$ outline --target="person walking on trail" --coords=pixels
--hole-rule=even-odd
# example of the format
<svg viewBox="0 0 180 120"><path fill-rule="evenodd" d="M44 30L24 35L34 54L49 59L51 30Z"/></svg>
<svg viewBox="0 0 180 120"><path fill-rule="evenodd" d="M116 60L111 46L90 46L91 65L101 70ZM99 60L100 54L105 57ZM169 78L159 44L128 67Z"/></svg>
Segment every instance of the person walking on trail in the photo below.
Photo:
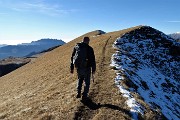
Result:
<svg viewBox="0 0 180 120"><path fill-rule="evenodd" d="M76 98L81 98L81 91L83 82L83 80L85 84L84 86L84 90L82 94L82 99L87 98L88 96L89 89L90 85L91 74L92 74L93 80L94 83L94 76L96 69L96 64L94 52L93 48L90 46L89 45L90 40L89 37L84 37L82 41L82 42L76 44L76 45L73 50L71 58L70 72L73 74L74 72L74 65L77 71L78 79L77 90L77 94Z"/></svg>

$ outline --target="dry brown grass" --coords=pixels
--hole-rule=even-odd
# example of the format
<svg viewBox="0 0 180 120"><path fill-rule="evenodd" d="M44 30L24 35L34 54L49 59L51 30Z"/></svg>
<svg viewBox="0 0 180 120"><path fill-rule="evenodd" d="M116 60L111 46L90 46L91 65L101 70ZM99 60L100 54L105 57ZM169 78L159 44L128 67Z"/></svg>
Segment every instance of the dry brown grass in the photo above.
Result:
<svg viewBox="0 0 180 120"><path fill-rule="evenodd" d="M75 98L76 92L76 75L70 74L69 70L70 58L73 47L77 42L80 42L83 36L82 36L50 52L45 54L34 61L1 78L0 79L0 119L27 120L52 120L50 119L62 120L66 119L71 120L77 118L100 120L106 119L111 120L130 120L129 109L125 103L125 99L121 95L118 89L114 84L115 72L110 67L111 57L115 50L111 47L116 38L131 30L139 27L109 33L95 37L91 37L98 34L96 31L83 35L85 36L89 36L91 40L90 44L94 49L96 57L97 65L97 71L95 77L95 83L91 83L90 96L92 100L92 106L85 105ZM94 107L99 103L100 104L98 108Z"/></svg>

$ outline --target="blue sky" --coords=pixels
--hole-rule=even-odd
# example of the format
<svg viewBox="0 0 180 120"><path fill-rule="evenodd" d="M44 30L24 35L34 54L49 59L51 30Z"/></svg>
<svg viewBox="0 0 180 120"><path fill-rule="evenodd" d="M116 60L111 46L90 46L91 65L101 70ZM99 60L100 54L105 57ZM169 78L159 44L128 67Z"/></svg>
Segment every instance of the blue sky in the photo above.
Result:
<svg viewBox="0 0 180 120"><path fill-rule="evenodd" d="M61 39L67 42L72 40L81 35L94 30L102 30L106 32L110 32L119 30L139 25L147 25L155 28L167 34L171 33L180 32L180 11L179 7L180 3L180 0L88 0L25 0L0 0L0 44L11 44L26 43L44 38L48 38Z"/></svg>

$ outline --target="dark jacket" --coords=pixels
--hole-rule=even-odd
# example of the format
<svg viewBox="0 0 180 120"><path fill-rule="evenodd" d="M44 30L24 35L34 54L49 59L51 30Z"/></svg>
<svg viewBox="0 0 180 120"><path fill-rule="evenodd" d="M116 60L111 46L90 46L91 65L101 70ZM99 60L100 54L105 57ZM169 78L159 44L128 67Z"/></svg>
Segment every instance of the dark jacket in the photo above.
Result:
<svg viewBox="0 0 180 120"><path fill-rule="evenodd" d="M96 70L96 63L95 58L94 51L92 47L85 43L81 42L82 43L77 43L77 45L80 44L84 46L85 48L86 46L88 50L88 54L87 58L88 60L87 67L91 67L92 69L93 74ZM70 69L73 70L74 69L73 58L76 52L76 45L73 50L71 58L71 62Z"/></svg>

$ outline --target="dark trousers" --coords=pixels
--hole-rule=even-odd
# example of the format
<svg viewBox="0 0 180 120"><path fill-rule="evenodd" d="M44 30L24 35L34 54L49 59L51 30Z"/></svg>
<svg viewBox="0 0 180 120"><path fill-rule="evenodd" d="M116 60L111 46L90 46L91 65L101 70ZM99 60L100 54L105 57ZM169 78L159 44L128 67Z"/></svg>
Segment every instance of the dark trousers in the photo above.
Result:
<svg viewBox="0 0 180 120"><path fill-rule="evenodd" d="M85 84L84 85L84 89L83 96L87 97L89 91L90 83L91 72L91 68L79 68L81 69L77 69L78 78L77 91L80 95L82 87L83 82L83 80Z"/></svg>

